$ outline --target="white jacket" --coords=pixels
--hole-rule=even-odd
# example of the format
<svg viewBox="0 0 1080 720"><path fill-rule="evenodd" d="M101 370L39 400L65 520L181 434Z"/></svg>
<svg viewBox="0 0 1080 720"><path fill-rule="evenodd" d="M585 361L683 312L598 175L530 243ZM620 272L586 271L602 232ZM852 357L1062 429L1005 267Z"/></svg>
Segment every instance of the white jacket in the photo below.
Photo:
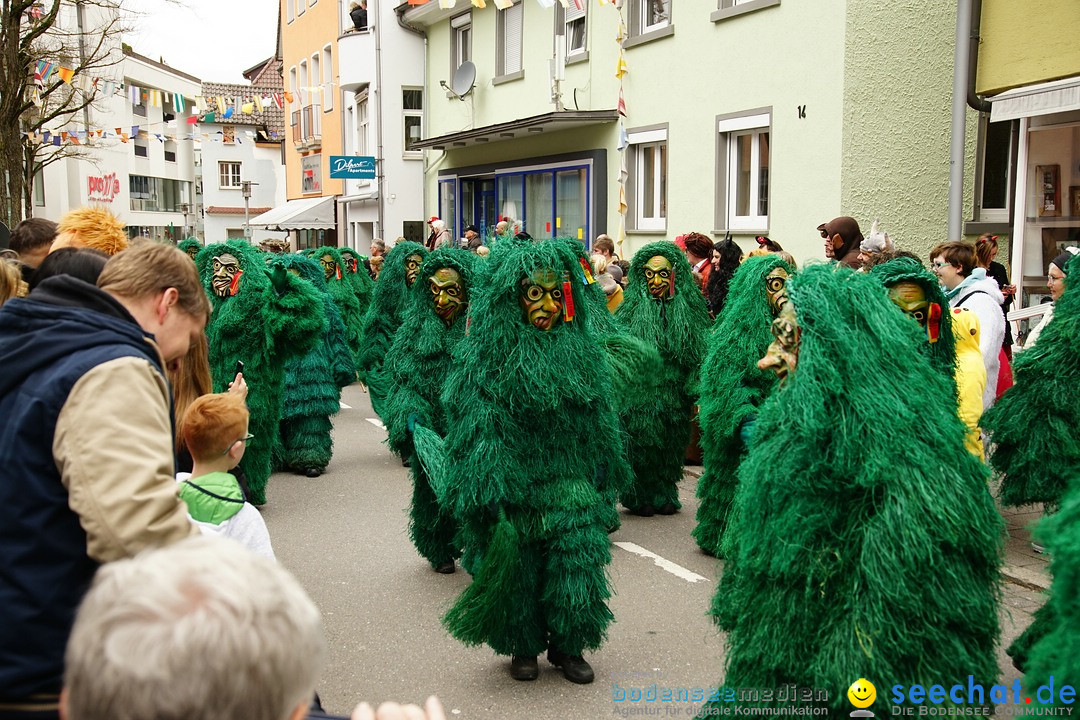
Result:
<svg viewBox="0 0 1080 720"><path fill-rule="evenodd" d="M993 278L986 277L966 287L949 301L950 307L963 307L972 311L979 320L980 336L980 349L987 375L986 387L983 394L984 411L993 405L995 401L1000 364L999 358L1005 333L1005 319L1000 305L1005 301L996 281Z"/></svg>

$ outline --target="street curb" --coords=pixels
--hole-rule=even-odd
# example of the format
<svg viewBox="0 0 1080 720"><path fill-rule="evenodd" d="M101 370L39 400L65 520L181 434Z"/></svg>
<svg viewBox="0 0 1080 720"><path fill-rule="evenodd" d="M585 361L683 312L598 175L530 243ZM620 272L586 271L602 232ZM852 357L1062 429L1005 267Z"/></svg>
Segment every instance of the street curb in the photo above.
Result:
<svg viewBox="0 0 1080 720"><path fill-rule="evenodd" d="M1033 590L1040 591L1048 591L1050 587L1049 580L1044 573L1037 572L1024 567L1009 565L1007 564L1002 566L1001 575L1006 582Z"/></svg>

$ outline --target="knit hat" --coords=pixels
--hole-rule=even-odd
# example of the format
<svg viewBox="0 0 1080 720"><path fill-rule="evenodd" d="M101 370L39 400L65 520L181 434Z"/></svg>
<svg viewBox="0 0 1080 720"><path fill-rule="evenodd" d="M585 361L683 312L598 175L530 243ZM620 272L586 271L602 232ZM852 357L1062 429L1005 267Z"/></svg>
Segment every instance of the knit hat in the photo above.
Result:
<svg viewBox="0 0 1080 720"><path fill-rule="evenodd" d="M1067 266L1072 257L1080 252L1076 247L1069 247L1057 256L1050 263L1054 265L1064 274L1067 275Z"/></svg>

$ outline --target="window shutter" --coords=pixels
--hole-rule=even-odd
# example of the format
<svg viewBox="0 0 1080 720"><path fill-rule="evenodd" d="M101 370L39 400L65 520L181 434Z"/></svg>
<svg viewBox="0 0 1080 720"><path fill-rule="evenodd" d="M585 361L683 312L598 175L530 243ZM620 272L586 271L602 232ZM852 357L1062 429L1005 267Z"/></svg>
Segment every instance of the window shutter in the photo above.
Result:
<svg viewBox="0 0 1080 720"><path fill-rule="evenodd" d="M517 3L511 7L502 11L503 15L505 33L504 38L504 55L503 74L509 74L520 71L522 67L522 29L523 3Z"/></svg>
<svg viewBox="0 0 1080 720"><path fill-rule="evenodd" d="M576 8L572 1L564 10L565 23L569 23L586 16L586 4L583 2L580 9Z"/></svg>

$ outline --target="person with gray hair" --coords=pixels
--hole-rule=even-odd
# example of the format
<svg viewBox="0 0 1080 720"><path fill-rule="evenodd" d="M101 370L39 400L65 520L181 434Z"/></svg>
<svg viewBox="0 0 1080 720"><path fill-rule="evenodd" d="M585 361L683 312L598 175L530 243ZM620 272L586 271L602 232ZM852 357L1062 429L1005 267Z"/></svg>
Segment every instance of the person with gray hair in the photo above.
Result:
<svg viewBox="0 0 1080 720"><path fill-rule="evenodd" d="M101 567L78 611L65 656L65 686L60 700L63 720L160 720L170 718L190 720L300 720L305 717L325 660L326 648L320 613L296 579L275 561L249 553L242 545L219 538L198 537ZM357 707L352 717L385 720L401 717L446 720L437 699L429 698L426 715L417 708L404 709L388 702L375 713L365 703Z"/></svg>

